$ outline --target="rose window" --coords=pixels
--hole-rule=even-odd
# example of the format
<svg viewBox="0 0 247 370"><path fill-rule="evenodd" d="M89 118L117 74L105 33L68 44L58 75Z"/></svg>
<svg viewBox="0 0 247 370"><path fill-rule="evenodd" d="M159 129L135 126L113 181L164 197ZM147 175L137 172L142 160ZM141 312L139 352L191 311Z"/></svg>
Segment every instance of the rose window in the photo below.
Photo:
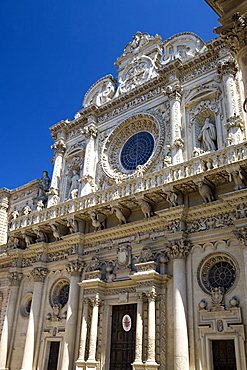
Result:
<svg viewBox="0 0 247 370"><path fill-rule="evenodd" d="M120 159L121 163L125 170L129 171L136 170L137 166L145 164L153 153L154 145L154 138L149 132L143 131L135 134L128 139L123 146L120 155Z"/></svg>
<svg viewBox="0 0 247 370"><path fill-rule="evenodd" d="M52 307L56 304L58 304L62 307L64 307L68 301L69 293L69 284L67 280L61 280L57 282L53 287L50 294L50 303Z"/></svg>
<svg viewBox="0 0 247 370"><path fill-rule="evenodd" d="M237 280L238 276L238 269L237 262L233 258L226 254L220 253L221 254L211 255L207 256L201 263L198 270L198 280L199 284L203 290L207 293L211 292L212 288L216 288L220 287L224 289L225 292L229 291L235 284Z"/></svg>

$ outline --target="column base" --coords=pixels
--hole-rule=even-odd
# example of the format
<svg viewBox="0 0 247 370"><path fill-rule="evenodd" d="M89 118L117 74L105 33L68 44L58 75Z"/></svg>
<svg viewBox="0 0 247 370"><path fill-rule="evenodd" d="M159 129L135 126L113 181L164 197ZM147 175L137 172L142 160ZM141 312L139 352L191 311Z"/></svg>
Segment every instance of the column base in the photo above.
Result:
<svg viewBox="0 0 247 370"><path fill-rule="evenodd" d="M150 362L148 361L146 362L145 363L145 370L158 370L158 369L160 365L158 364L154 361L155 362L150 361Z"/></svg>
<svg viewBox="0 0 247 370"><path fill-rule="evenodd" d="M98 363L97 361L93 361L87 360L89 361L83 361L77 360L76 363L76 370L96 370L97 368Z"/></svg>
<svg viewBox="0 0 247 370"><path fill-rule="evenodd" d="M132 369L135 370L145 370L145 364L142 362L135 362L133 363L132 364Z"/></svg>

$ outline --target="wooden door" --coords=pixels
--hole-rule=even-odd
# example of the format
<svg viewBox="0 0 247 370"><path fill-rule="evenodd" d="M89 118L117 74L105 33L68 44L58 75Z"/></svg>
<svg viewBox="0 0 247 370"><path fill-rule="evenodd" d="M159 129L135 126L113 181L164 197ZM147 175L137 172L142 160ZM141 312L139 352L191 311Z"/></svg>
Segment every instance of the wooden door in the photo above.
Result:
<svg viewBox="0 0 247 370"><path fill-rule="evenodd" d="M236 363L235 351L234 340L214 340L212 341L213 363L213 369L216 370L237 370Z"/></svg>
<svg viewBox="0 0 247 370"><path fill-rule="evenodd" d="M135 342L136 320L136 316L137 304L131 304L129 305L113 306L112 311L112 319L111 342L110 369L111 370L131 370L132 368L131 363L135 362L134 361L135 355Z"/></svg>
<svg viewBox="0 0 247 370"><path fill-rule="evenodd" d="M50 344L49 356L47 370L57 370L58 362L59 350L60 346L60 342L56 341L51 341Z"/></svg>

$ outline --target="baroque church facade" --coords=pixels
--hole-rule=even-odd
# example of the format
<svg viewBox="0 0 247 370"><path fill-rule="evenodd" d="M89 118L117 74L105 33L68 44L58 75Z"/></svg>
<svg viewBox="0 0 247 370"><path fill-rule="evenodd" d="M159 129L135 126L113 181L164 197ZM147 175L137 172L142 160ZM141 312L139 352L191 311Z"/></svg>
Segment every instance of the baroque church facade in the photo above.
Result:
<svg viewBox="0 0 247 370"><path fill-rule="evenodd" d="M0 189L0 370L8 370L97 370L173 370L246 370L247 278L247 120L243 105L245 99L243 73L229 43L219 37L207 43L191 32L180 33L164 41L160 36L137 32L115 63L118 68L117 81L110 74L98 80L84 96L82 108L72 120L63 120L50 128L54 143L53 172L51 176L45 170L40 178L13 190ZM246 36L246 22L242 28Z"/></svg>

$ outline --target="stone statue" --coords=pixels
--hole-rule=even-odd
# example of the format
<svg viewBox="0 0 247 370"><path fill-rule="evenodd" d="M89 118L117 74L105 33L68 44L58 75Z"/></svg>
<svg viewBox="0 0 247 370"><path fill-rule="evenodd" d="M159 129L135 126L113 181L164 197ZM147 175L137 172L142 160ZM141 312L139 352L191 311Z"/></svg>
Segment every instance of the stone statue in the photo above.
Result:
<svg viewBox="0 0 247 370"><path fill-rule="evenodd" d="M44 204L42 200L39 200L37 203L36 211L37 210L39 212L43 210L44 206Z"/></svg>
<svg viewBox="0 0 247 370"><path fill-rule="evenodd" d="M171 208L172 207L176 207L178 204L177 199L178 201L178 197L176 193L172 191L168 191L166 194L167 200Z"/></svg>
<svg viewBox="0 0 247 370"><path fill-rule="evenodd" d="M206 151L213 151L217 149L216 144L217 135L216 132L216 128L214 124L210 122L210 118L206 118L204 124L198 137L198 140L201 141L203 149Z"/></svg>
<svg viewBox="0 0 247 370"><path fill-rule="evenodd" d="M53 224L49 225L51 226L52 232L55 239L57 241L61 240L61 236L57 225Z"/></svg>
<svg viewBox="0 0 247 370"><path fill-rule="evenodd" d="M32 210L31 209L31 208L27 203L26 206L25 205L22 211L22 214L25 215L26 215L30 214Z"/></svg>
<svg viewBox="0 0 247 370"><path fill-rule="evenodd" d="M15 206L14 209L12 213L11 214L11 219L15 220L16 219L19 217L19 212L16 208Z"/></svg>
<svg viewBox="0 0 247 370"><path fill-rule="evenodd" d="M67 226L69 230L70 234L77 233L79 231L77 219L76 221L75 218L68 218L67 221Z"/></svg>
<svg viewBox="0 0 247 370"><path fill-rule="evenodd" d="M90 216L92 224L92 227L93 225L95 231L97 231L101 230L105 228L105 222L106 216L102 214L98 214L96 211L92 211L91 213L90 211Z"/></svg>
<svg viewBox="0 0 247 370"><path fill-rule="evenodd" d="M200 181L196 184L198 185L199 194L200 194L202 198L204 203L209 203L213 201L214 200L214 196L212 190L208 184L207 185L204 181Z"/></svg>
<svg viewBox="0 0 247 370"><path fill-rule="evenodd" d="M73 169L72 172L72 176L70 180L69 179L70 184L69 193L68 191L69 196L71 199L75 199L77 197L79 188L79 182L80 176L76 169Z"/></svg>
<svg viewBox="0 0 247 370"><path fill-rule="evenodd" d="M51 182L47 171L43 171L42 176L42 177L39 181L39 186L38 199L42 199L43 196L46 196L46 194L49 190Z"/></svg>
<svg viewBox="0 0 247 370"><path fill-rule="evenodd" d="M119 224L126 224L127 222L126 218L123 213L121 209L120 208L116 206L112 206L111 209L112 213L115 214L115 215L119 222Z"/></svg>
<svg viewBox="0 0 247 370"><path fill-rule="evenodd" d="M145 218L149 218L154 214L152 210L152 208L148 201L147 201L143 199L138 199L138 203Z"/></svg>

